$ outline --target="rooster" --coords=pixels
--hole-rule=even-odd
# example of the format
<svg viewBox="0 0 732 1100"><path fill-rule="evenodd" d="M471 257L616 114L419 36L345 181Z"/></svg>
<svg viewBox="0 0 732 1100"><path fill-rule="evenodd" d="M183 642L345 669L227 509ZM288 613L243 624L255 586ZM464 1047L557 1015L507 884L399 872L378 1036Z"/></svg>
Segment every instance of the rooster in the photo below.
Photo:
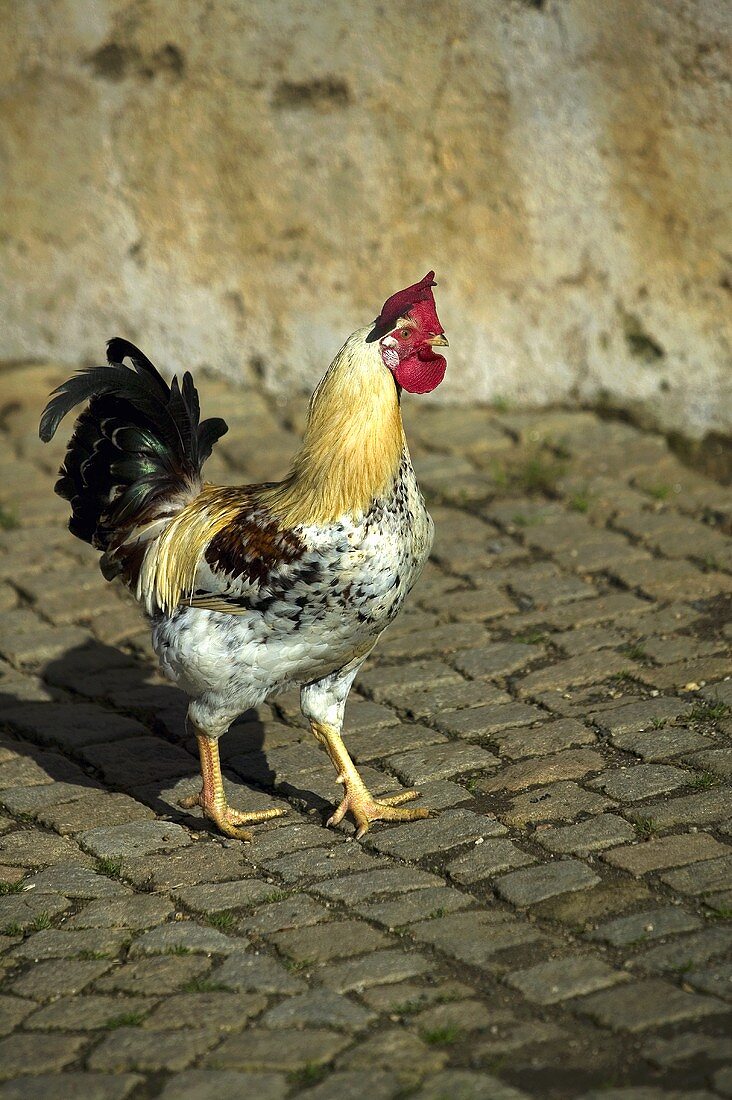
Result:
<svg viewBox="0 0 732 1100"><path fill-rule="evenodd" d="M239 715L295 683L301 686L301 710L332 762L345 792L327 825L336 825L350 812L361 838L375 820L409 820L429 816L428 810L400 805L420 796L412 790L376 799L364 784L341 737L346 699L355 677L385 627L394 619L428 558L434 531L409 458L400 411L401 390L426 394L444 379L446 360L433 348L448 345L433 299L434 271L420 281L388 298L375 321L348 338L312 395L303 442L283 482L220 488L202 481L202 466L228 425L221 419L200 420L198 394L189 373L168 385L145 355L125 339L115 338L107 346L108 365L82 370L55 390L40 419L40 439L51 441L63 417L78 404L87 403L76 423L55 490L71 504L70 531L102 552L100 567L106 579L120 578L136 596L151 621L153 645L164 673L191 697L186 718L198 741L203 784L201 792L181 805L196 806L226 835L251 840L245 825L274 817L284 811L239 812L226 804L217 741Z"/></svg>

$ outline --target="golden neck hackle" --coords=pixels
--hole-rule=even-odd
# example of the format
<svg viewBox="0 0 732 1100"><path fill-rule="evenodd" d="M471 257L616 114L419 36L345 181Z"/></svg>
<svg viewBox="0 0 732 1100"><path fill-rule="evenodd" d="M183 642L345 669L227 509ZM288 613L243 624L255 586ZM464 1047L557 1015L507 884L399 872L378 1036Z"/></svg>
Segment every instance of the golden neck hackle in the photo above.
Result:
<svg viewBox="0 0 732 1100"><path fill-rule="evenodd" d="M168 612L193 593L201 553L214 537L232 521L244 505L263 506L283 528L328 523L347 515L358 517L366 512L374 499L386 492L396 477L406 445L395 382L381 360L377 344L365 344L367 329L353 334L336 357L312 397L304 439L285 481L265 488L255 487L228 488L206 485L170 519L152 524L150 532L135 531L135 538L150 538L138 579L137 594L152 614L156 606Z"/></svg>
<svg viewBox="0 0 732 1100"><path fill-rule="evenodd" d="M390 372L384 367L377 343L367 344L364 339L367 330L361 330L350 336L312 396L304 439L287 478L283 482L264 491L260 498L284 526L331 522L345 515L362 515L374 500L386 491L396 476L405 446L405 441L396 386Z"/></svg>

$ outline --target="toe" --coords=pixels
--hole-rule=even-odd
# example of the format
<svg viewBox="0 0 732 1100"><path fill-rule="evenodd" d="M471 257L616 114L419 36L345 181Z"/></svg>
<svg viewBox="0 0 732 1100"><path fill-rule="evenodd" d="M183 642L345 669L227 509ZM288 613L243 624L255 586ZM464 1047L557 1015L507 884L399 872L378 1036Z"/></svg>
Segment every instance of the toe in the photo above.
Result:
<svg viewBox="0 0 732 1100"><path fill-rule="evenodd" d="M434 816L434 811L426 808L403 808L384 803L380 808L378 816L384 820L391 821L409 821L428 818Z"/></svg>
<svg viewBox="0 0 732 1100"><path fill-rule="evenodd" d="M345 797L339 805L328 819L326 823L326 827L330 827L338 825L343 819L349 808L349 800Z"/></svg>
<svg viewBox="0 0 732 1100"><path fill-rule="evenodd" d="M280 808L273 808L261 811L244 812L238 811L228 808L226 812L227 819L230 823L235 825L259 823L285 814L287 810Z"/></svg>
<svg viewBox="0 0 732 1100"><path fill-rule="evenodd" d="M237 839L247 841L253 840L253 834L249 829L239 828L243 825L262 822L286 813L284 809L274 808L262 811L244 812L234 810L228 806L222 807L215 806L204 808L205 816L214 823L219 830L225 835Z"/></svg>
<svg viewBox="0 0 732 1100"><path fill-rule="evenodd" d="M221 814L215 816L211 815L211 819L221 833L232 838L251 842L253 839L252 831L241 828L225 814Z"/></svg>
<svg viewBox="0 0 732 1100"><path fill-rule="evenodd" d="M178 802L179 807L185 809L190 809L202 805L202 794L199 793L194 795L188 796L181 799Z"/></svg>
<svg viewBox="0 0 732 1100"><path fill-rule="evenodd" d="M225 827L219 826L222 832L229 837L247 842L252 842L254 838L253 833L249 830L243 829L227 823Z"/></svg>
<svg viewBox="0 0 732 1100"><path fill-rule="evenodd" d="M380 803L393 806L398 805L421 798L421 792L414 790L404 790L394 794L383 796L379 801Z"/></svg>

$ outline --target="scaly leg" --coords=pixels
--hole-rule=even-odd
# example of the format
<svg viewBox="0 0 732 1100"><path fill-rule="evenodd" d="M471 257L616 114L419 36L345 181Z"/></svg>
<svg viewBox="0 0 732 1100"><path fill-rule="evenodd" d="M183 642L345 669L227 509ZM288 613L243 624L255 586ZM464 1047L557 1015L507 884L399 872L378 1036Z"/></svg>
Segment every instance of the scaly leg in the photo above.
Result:
<svg viewBox="0 0 732 1100"><path fill-rule="evenodd" d="M284 814L285 810L274 808L262 811L242 812L229 808L224 790L220 764L218 744L217 739L209 737L194 727L199 749L203 782L203 787L199 794L181 800L179 804L182 808L191 808L199 804L203 809L204 815L216 824L224 835L247 841L253 840L253 834L249 831L237 827L244 824L261 822Z"/></svg>
<svg viewBox="0 0 732 1100"><path fill-rule="evenodd" d="M364 783L353 762L339 733L327 725L311 720L311 728L315 737L326 749L337 772L337 782L344 783L346 793L339 805L327 822L328 826L337 825L350 810L358 826L356 836L359 840L368 830L371 822L378 820L413 820L432 816L432 812L425 808L401 809L398 805L421 797L417 791L405 791L375 799Z"/></svg>

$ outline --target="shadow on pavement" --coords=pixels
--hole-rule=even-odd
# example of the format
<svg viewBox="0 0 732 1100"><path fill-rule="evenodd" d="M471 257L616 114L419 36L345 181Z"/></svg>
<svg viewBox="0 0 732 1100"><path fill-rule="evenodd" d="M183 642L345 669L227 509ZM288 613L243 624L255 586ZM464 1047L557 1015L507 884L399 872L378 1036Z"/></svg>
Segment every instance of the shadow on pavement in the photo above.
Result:
<svg viewBox="0 0 732 1100"><path fill-rule="evenodd" d="M55 782L129 794L159 814L196 830L208 826L201 817L180 808L178 800L201 789L196 741L185 729L187 698L181 690L154 677L154 667L102 642L91 641L46 664L40 675L40 682L11 673L0 685L0 728L13 738L6 741L13 750L39 765L37 784L44 784L43 773ZM247 809L268 805L263 795L291 798L324 814L333 810L331 804L314 793L280 781L275 791L276 773L268 762L265 746L265 727L254 710L241 715L221 740L221 756L227 794L232 805ZM242 757L241 767L234 769L227 763ZM19 775L17 784L27 787L29 778ZM81 797L76 789L68 791L71 798ZM293 743L302 731L293 729Z"/></svg>

